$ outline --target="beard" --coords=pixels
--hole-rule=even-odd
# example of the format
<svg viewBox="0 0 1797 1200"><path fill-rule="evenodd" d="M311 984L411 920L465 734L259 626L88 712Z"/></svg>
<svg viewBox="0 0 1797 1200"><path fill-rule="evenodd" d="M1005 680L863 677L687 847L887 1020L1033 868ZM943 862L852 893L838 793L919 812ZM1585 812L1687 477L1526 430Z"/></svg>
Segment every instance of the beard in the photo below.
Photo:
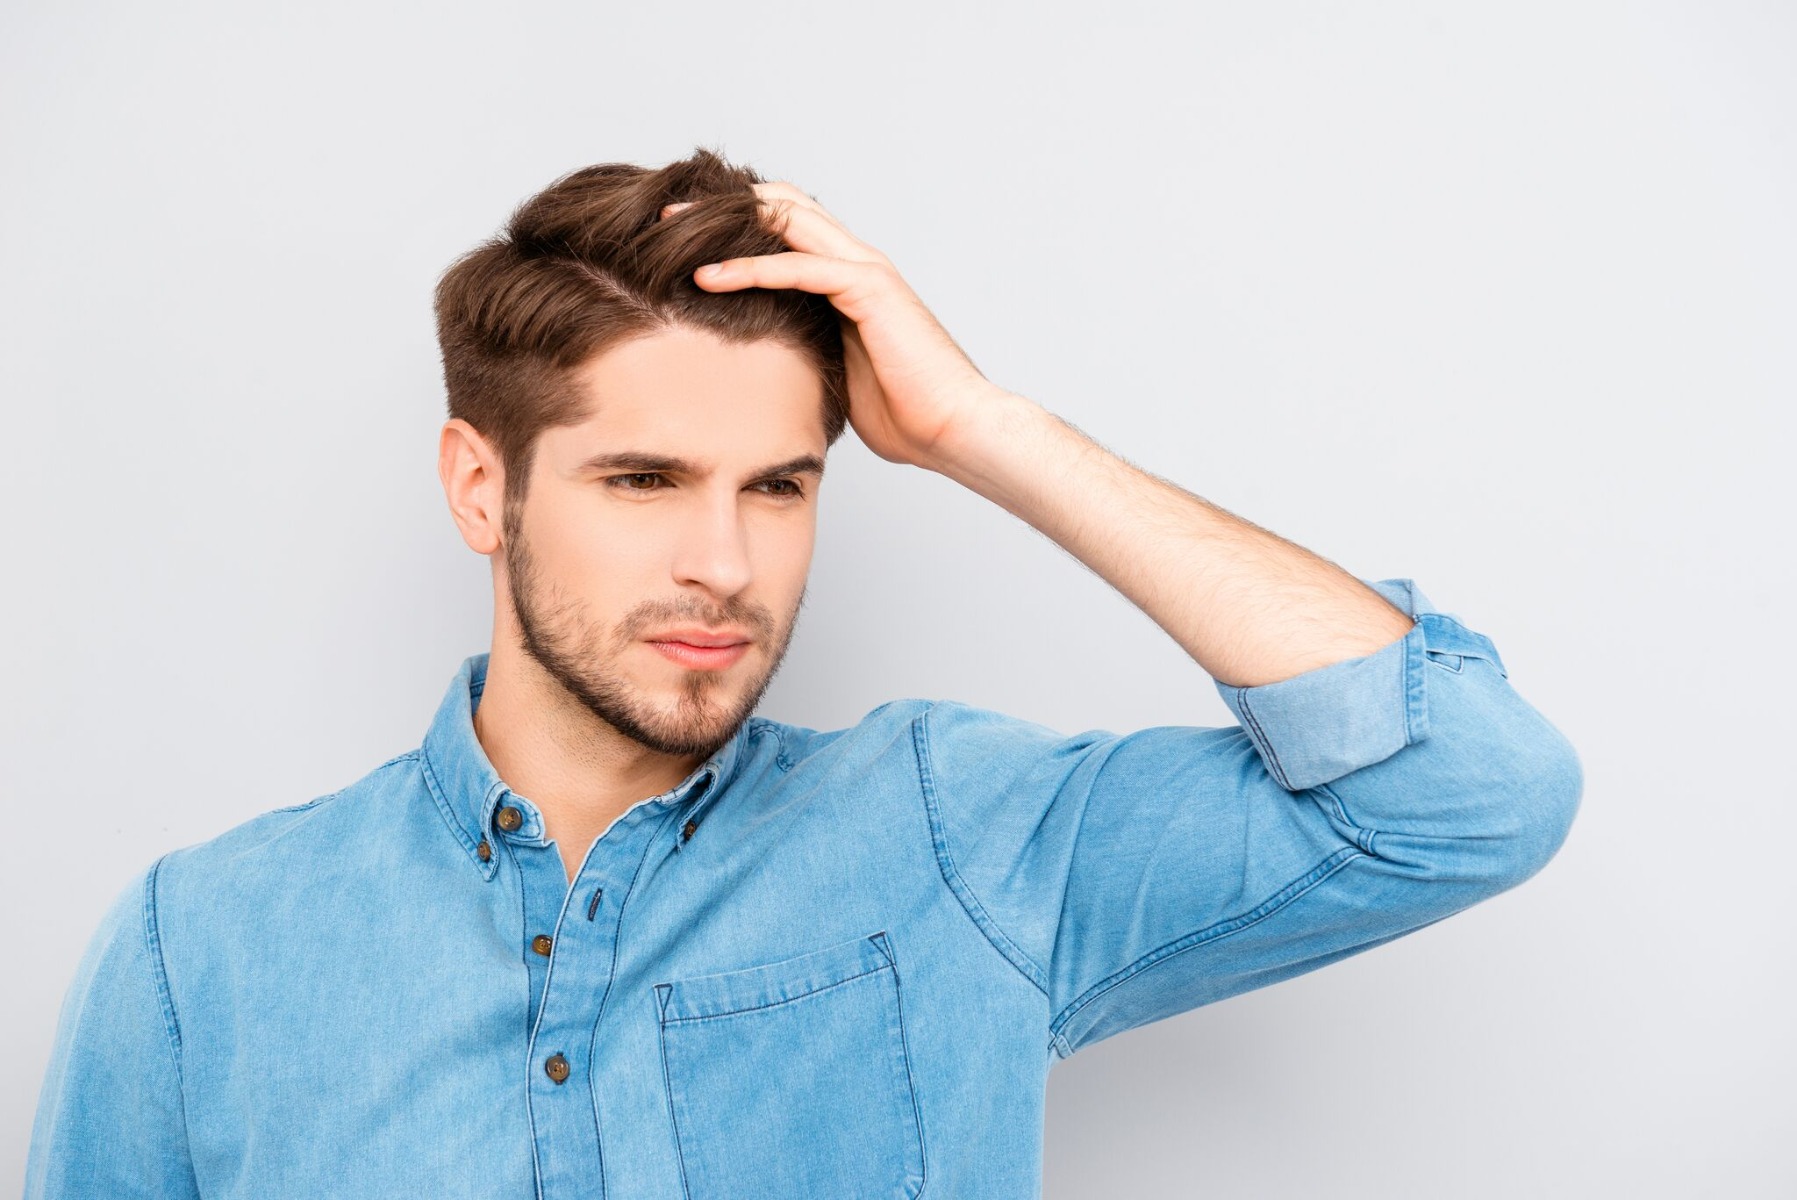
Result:
<svg viewBox="0 0 1797 1200"><path fill-rule="evenodd" d="M803 589L779 639L767 652L768 665L761 677L732 698L727 671L705 671L681 668L682 679L674 708L670 711L650 702L648 692L633 682L622 659L640 641L632 632L682 619L710 627L732 625L748 629L757 646L767 647L767 621L749 613L644 612L639 620L626 619L612 635L589 617L580 601L569 597L541 572L523 533L522 504L507 501L503 509L504 549L509 594L524 653L590 713L630 739L656 752L676 756L708 756L728 742L751 716L785 658L807 590Z"/></svg>

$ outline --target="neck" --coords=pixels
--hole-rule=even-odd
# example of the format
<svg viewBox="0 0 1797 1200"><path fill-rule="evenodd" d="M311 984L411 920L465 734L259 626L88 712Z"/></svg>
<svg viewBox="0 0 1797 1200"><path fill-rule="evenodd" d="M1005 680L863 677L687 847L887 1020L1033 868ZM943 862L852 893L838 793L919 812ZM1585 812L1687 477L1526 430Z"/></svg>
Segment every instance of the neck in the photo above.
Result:
<svg viewBox="0 0 1797 1200"><path fill-rule="evenodd" d="M490 654L485 684L474 717L475 734L499 776L514 791L532 801L542 813L547 836L556 842L571 880L590 846L625 810L678 784L704 760L703 756L674 757L648 749L595 716L510 639L496 635Z"/></svg>

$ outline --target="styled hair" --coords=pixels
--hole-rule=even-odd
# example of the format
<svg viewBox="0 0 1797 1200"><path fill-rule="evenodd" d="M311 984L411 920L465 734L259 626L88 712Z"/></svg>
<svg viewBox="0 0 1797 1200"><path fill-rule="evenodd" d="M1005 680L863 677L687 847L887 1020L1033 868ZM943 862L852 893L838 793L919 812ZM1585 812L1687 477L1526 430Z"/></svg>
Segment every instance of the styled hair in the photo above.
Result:
<svg viewBox="0 0 1797 1200"><path fill-rule="evenodd" d="M772 339L804 355L819 372L826 447L834 444L847 426L848 404L839 314L826 296L797 290L752 288L710 294L692 282L697 266L729 258L780 253L790 249L750 185L765 181L749 167L730 164L710 149L699 148L689 157L656 169L623 163L595 164L567 174L521 204L499 234L457 259L436 284L435 311L450 418L463 418L493 444L505 470L505 502L520 505L525 495L538 435L547 428L580 423L589 408L570 375L590 359L626 341L677 326L706 331L731 344ZM663 221L661 208L683 200L695 203Z"/></svg>

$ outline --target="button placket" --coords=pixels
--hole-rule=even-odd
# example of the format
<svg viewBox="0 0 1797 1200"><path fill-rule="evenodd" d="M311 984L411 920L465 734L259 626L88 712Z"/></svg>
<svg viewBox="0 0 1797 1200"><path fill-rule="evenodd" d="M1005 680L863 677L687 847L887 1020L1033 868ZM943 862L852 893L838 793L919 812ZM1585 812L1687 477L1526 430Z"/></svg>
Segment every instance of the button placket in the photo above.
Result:
<svg viewBox="0 0 1797 1200"><path fill-rule="evenodd" d="M647 803L625 813L592 845L571 884L557 847L519 855L525 891L524 917L532 974L543 973L542 991L534 1001L530 1056L534 1083L529 1090L531 1122L536 1141L540 1195L547 1199L591 1194L603 1172L601 1148L613 1085L594 1065L592 1045L603 1038L602 1015L615 1023L624 1000L610 993L620 910L650 842L667 835L670 815L665 806ZM550 915L556 917L553 929L531 935Z"/></svg>

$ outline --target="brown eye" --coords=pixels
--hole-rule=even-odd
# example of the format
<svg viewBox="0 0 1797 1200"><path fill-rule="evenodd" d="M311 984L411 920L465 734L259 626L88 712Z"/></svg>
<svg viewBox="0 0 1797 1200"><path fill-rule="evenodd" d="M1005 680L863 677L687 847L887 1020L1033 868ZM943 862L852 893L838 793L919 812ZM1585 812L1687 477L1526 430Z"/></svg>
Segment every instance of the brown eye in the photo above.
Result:
<svg viewBox="0 0 1797 1200"><path fill-rule="evenodd" d="M623 481L647 479L660 479L659 473L635 473L613 477L606 481L610 486L619 486L619 481ZM654 488L640 488L625 486L620 490L644 492L643 491L658 490Z"/></svg>

